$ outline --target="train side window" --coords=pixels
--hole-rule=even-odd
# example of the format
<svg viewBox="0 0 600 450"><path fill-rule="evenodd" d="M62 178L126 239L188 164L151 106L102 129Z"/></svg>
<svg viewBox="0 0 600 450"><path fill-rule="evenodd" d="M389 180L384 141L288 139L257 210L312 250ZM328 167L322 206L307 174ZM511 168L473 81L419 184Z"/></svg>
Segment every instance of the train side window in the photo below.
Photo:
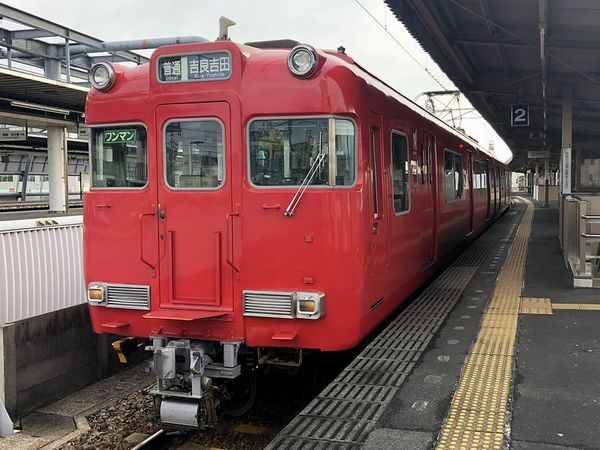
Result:
<svg viewBox="0 0 600 450"><path fill-rule="evenodd" d="M426 170L427 163L424 143L421 143L420 151L419 166L420 173L421 177L421 184L424 185L425 183L426 174L427 168Z"/></svg>
<svg viewBox="0 0 600 450"><path fill-rule="evenodd" d="M391 147L392 173L392 188L394 209L395 213L401 213L410 210L410 181L408 151L408 141L406 136L397 132L392 132Z"/></svg>
<svg viewBox="0 0 600 450"><path fill-rule="evenodd" d="M378 128L372 126L371 131L371 154L372 172L373 194L373 207L374 217L377 218L379 217L379 200L377 172L377 146Z"/></svg>
<svg viewBox="0 0 600 450"><path fill-rule="evenodd" d="M334 119L335 141L335 152L336 168L335 166L336 173L335 182L336 186L349 186L354 184L356 176L355 155L355 131L353 121L342 119Z"/></svg>
<svg viewBox="0 0 600 450"><path fill-rule="evenodd" d="M169 187L177 189L215 189L223 185L225 176L224 161L223 126L218 120L181 120L171 122L166 126L164 147L165 157L165 180Z"/></svg>
<svg viewBox="0 0 600 450"><path fill-rule="evenodd" d="M432 180L432 176L433 164L434 164L433 160L432 147L431 142L428 141L427 146L427 184L431 184Z"/></svg>
<svg viewBox="0 0 600 450"><path fill-rule="evenodd" d="M475 163L474 184L474 188L478 190L487 188L487 181L486 166L484 162L480 161L476 161Z"/></svg>
<svg viewBox="0 0 600 450"><path fill-rule="evenodd" d="M464 183L462 167L462 156L449 150L445 150L444 177L444 181L447 201L452 201L464 198Z"/></svg>

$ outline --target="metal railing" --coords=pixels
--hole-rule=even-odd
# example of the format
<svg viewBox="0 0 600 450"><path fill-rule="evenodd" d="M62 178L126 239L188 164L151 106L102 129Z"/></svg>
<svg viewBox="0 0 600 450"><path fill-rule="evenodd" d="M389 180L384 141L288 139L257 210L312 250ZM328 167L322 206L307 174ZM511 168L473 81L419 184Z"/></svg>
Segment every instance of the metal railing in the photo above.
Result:
<svg viewBox="0 0 600 450"><path fill-rule="evenodd" d="M82 247L82 216L57 217L45 219L26 219L0 222L0 325L85 303L86 299L86 291L84 285Z"/></svg>
<svg viewBox="0 0 600 450"><path fill-rule="evenodd" d="M589 195L571 195L565 197L564 210L563 244L565 257L571 268L573 275L577 278L600 278L600 213L600 197Z"/></svg>

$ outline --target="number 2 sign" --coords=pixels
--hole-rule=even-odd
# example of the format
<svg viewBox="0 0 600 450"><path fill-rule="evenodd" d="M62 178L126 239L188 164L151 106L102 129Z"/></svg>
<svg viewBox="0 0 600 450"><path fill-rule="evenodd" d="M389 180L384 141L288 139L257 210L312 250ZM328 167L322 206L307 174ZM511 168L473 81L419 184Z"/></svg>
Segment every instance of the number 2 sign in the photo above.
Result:
<svg viewBox="0 0 600 450"><path fill-rule="evenodd" d="M518 127L529 126L529 104L512 104L511 107L511 127Z"/></svg>

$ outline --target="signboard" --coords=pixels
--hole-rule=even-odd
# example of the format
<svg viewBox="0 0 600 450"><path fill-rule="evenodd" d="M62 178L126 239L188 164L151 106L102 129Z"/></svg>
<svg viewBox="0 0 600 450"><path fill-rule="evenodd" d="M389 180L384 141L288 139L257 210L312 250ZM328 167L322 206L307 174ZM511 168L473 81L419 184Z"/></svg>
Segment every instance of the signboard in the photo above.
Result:
<svg viewBox="0 0 600 450"><path fill-rule="evenodd" d="M137 129L117 129L115 130L105 130L103 133L103 142L107 144L135 144L137 140Z"/></svg>
<svg viewBox="0 0 600 450"><path fill-rule="evenodd" d="M512 104L511 107L511 127L524 127L529 126L529 104Z"/></svg>
<svg viewBox="0 0 600 450"><path fill-rule="evenodd" d="M561 160L561 167L560 172L562 184L562 194L571 194L571 187L572 183L571 179L572 165L572 149L568 147L562 149Z"/></svg>
<svg viewBox="0 0 600 450"><path fill-rule="evenodd" d="M548 150L546 151L528 151L528 159L549 159L550 157L550 151Z"/></svg>
<svg viewBox="0 0 600 450"><path fill-rule="evenodd" d="M25 128L19 129L0 128L0 141L23 141L27 140L27 132Z"/></svg>
<svg viewBox="0 0 600 450"><path fill-rule="evenodd" d="M226 80L231 77L232 70L230 53L226 51L217 51L197 54L174 56L164 56L159 58L157 63L158 77L159 81L167 83L175 82L198 81L209 81Z"/></svg>
<svg viewBox="0 0 600 450"><path fill-rule="evenodd" d="M89 137L89 128L85 127L79 127L77 131L78 133L78 138L81 139L88 139Z"/></svg>

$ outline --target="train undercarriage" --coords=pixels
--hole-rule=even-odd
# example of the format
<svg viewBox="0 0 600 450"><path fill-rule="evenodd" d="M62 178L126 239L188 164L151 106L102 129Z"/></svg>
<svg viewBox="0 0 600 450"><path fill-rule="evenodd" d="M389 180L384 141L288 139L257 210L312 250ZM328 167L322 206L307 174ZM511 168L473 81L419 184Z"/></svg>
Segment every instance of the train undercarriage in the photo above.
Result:
<svg viewBox="0 0 600 450"><path fill-rule="evenodd" d="M155 387L151 392L154 396L155 415L165 429L203 429L214 426L222 415L235 417L243 414L251 408L256 396L256 388L258 372L264 366L277 366L292 371L297 369L302 363L303 354L301 349L251 349L244 346L242 342L221 342L153 337L151 345L145 348L153 353L153 372L157 379Z"/></svg>

